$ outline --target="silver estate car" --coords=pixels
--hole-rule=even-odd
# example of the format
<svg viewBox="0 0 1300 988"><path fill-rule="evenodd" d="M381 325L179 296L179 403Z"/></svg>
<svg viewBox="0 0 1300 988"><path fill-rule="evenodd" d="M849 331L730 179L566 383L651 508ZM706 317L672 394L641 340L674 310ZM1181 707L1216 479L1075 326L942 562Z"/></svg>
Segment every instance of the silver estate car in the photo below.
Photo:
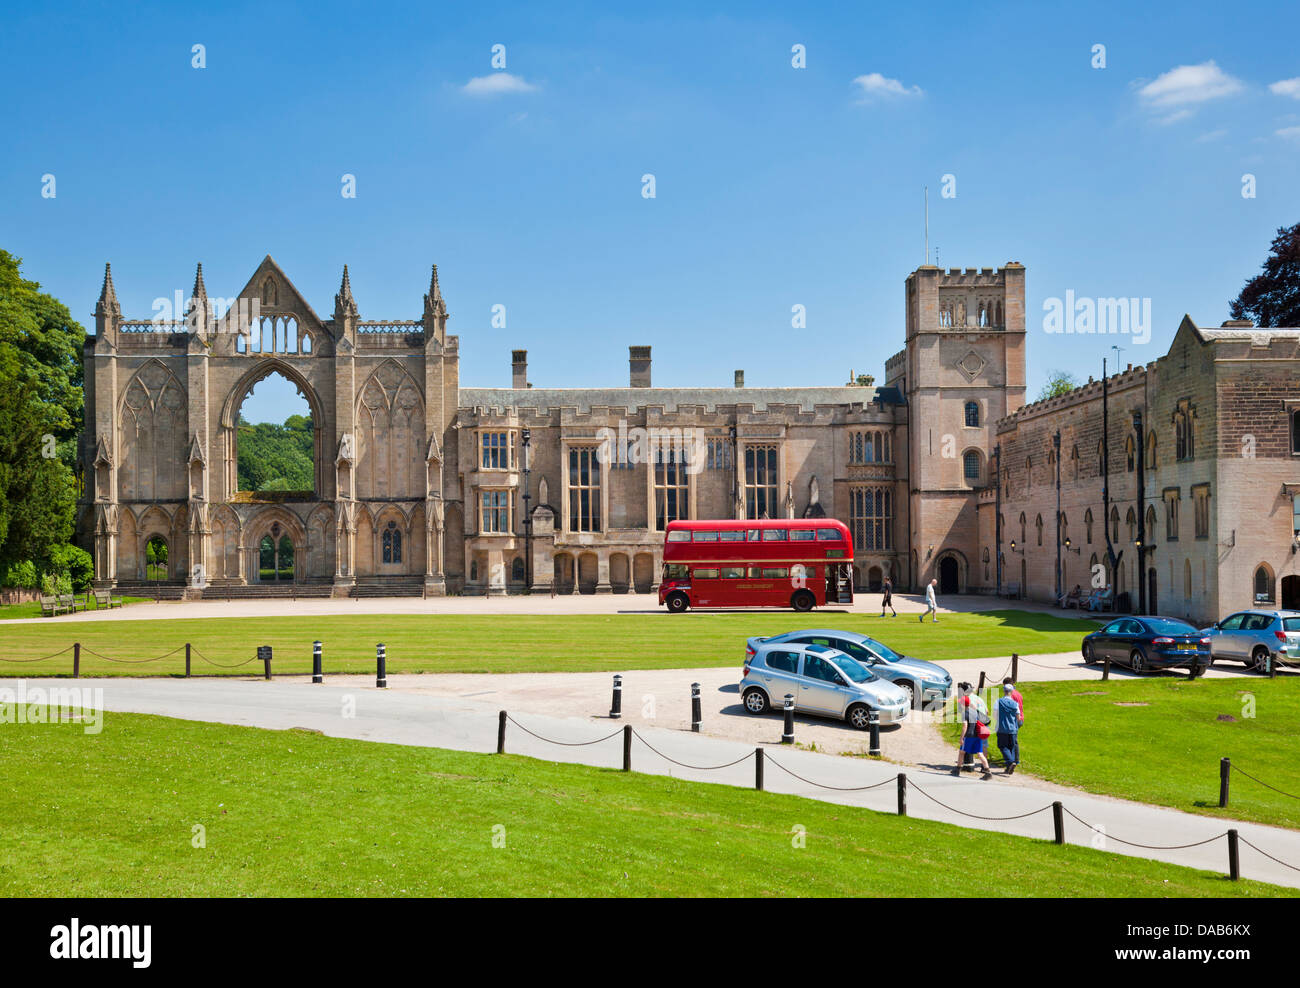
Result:
<svg viewBox="0 0 1300 988"><path fill-rule="evenodd" d="M1247 667L1263 672L1270 653L1276 654L1279 665L1300 665L1300 611L1252 609L1233 614L1203 631L1210 639L1211 664L1220 659L1243 662Z"/></svg>
<svg viewBox="0 0 1300 988"><path fill-rule="evenodd" d="M746 652L753 653L760 644L822 644L846 653L880 677L899 686L910 694L912 709L944 701L951 695L953 686L952 676L941 665L897 653L884 644L861 633L827 629L809 629L768 637L753 637L748 639Z"/></svg>
<svg viewBox="0 0 1300 988"><path fill-rule="evenodd" d="M843 719L856 729L867 729L871 710L878 710L880 724L898 723L908 715L911 697L902 688L882 679L844 652L818 644L802 645L778 643L759 646L753 655L747 658L740 684L741 697L747 711L756 715L784 706L784 696L793 695L795 708L801 712Z"/></svg>

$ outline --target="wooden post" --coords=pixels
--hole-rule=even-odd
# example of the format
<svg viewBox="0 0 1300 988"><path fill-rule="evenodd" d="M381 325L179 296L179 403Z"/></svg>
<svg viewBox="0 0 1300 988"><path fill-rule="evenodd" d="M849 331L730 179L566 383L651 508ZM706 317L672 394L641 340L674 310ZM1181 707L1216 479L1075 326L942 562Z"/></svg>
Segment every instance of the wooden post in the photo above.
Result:
<svg viewBox="0 0 1300 988"><path fill-rule="evenodd" d="M499 718L497 748L497 754L505 754L505 743L507 719L507 711L501 710L499 713Z"/></svg>
<svg viewBox="0 0 1300 988"><path fill-rule="evenodd" d="M1229 802L1230 786L1230 758L1224 756L1220 763L1220 784L1219 807L1226 808Z"/></svg>
<svg viewBox="0 0 1300 988"><path fill-rule="evenodd" d="M1229 829L1227 833L1228 839L1229 861L1229 876L1231 880L1236 881L1240 880L1238 835L1238 831L1235 829Z"/></svg>
<svg viewBox="0 0 1300 988"><path fill-rule="evenodd" d="M79 674L80 656L81 646L80 642L75 642L74 645L73 672L73 678L78 678Z"/></svg>
<svg viewBox="0 0 1300 988"><path fill-rule="evenodd" d="M755 789L762 792L764 788L764 752L762 748L755 748Z"/></svg>
<svg viewBox="0 0 1300 988"><path fill-rule="evenodd" d="M977 692L982 693L985 687L986 675L985 671L981 670L978 681Z"/></svg>
<svg viewBox="0 0 1300 988"><path fill-rule="evenodd" d="M623 771L627 772L631 772L631 761L632 725L624 725L623 736Z"/></svg>
<svg viewBox="0 0 1300 988"><path fill-rule="evenodd" d="M190 679L191 673L191 643L187 642L185 646L185 677Z"/></svg>
<svg viewBox="0 0 1300 988"><path fill-rule="evenodd" d="M907 816L907 778L905 773L899 773L897 777L897 792L898 816Z"/></svg>
<svg viewBox="0 0 1300 988"><path fill-rule="evenodd" d="M1018 672L1018 668L1019 658L1018 653L1013 653L1011 659L1011 678L1014 683L1018 683L1019 679Z"/></svg>
<svg viewBox="0 0 1300 988"><path fill-rule="evenodd" d="M1052 802L1052 808L1054 832L1054 842L1058 845L1062 845L1065 843L1064 832L1064 827L1063 804L1059 801Z"/></svg>
<svg viewBox="0 0 1300 988"><path fill-rule="evenodd" d="M1102 681L1108 681L1110 670L1110 660L1108 655L1103 661Z"/></svg>

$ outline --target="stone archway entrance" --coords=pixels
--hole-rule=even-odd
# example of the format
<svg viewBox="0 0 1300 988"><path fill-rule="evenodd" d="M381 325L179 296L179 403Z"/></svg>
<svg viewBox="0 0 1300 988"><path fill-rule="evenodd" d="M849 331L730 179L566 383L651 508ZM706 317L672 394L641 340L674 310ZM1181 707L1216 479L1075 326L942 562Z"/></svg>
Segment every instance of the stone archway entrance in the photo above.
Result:
<svg viewBox="0 0 1300 988"><path fill-rule="evenodd" d="M940 594L956 594L960 592L960 569L957 559L950 555L940 559L938 567L939 590Z"/></svg>
<svg viewBox="0 0 1300 988"><path fill-rule="evenodd" d="M1291 575L1281 578L1281 607L1290 610L1300 609L1300 575Z"/></svg>
<svg viewBox="0 0 1300 988"><path fill-rule="evenodd" d="M258 548L258 583L283 582L293 582L296 578L296 553L292 539L277 521L260 541Z"/></svg>

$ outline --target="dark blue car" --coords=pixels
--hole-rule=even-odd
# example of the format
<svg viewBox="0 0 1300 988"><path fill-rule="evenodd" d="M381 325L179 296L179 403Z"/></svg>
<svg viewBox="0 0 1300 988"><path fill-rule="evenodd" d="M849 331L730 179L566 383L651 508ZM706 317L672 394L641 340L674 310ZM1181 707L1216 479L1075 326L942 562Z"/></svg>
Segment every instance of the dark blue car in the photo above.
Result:
<svg viewBox="0 0 1300 988"><path fill-rule="evenodd" d="M1178 619L1144 616L1129 616L1115 619L1099 630L1086 636L1082 644L1082 654L1087 663L1110 662L1129 666L1134 672L1140 673L1155 669L1178 668L1195 669L1195 675L1202 675L1210 663L1209 636L1188 623Z"/></svg>

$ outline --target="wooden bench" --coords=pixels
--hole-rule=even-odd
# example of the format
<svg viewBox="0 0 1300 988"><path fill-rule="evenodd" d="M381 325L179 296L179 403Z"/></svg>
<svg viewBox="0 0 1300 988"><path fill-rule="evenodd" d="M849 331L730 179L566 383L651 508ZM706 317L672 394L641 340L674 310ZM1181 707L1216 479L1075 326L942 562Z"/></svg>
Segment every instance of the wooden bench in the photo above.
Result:
<svg viewBox="0 0 1300 988"><path fill-rule="evenodd" d="M58 595L59 606L65 611L69 613L76 613L77 607L75 597L71 594L61 595Z"/></svg>
<svg viewBox="0 0 1300 988"><path fill-rule="evenodd" d="M110 591L106 590L102 591L93 591L97 609L101 608L122 607L122 598L112 596Z"/></svg>
<svg viewBox="0 0 1300 988"><path fill-rule="evenodd" d="M56 616L61 613L62 607L59 596L40 595L40 602L42 616Z"/></svg>

